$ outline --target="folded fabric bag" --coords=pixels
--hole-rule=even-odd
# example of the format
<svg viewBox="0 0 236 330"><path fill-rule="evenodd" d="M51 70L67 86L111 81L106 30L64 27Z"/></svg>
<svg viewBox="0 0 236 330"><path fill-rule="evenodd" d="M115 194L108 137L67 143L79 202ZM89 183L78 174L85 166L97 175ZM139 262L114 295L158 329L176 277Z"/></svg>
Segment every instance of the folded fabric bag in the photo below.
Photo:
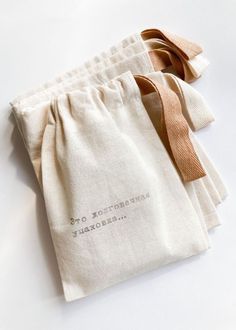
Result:
<svg viewBox="0 0 236 330"><path fill-rule="evenodd" d="M144 37L143 33L126 39L118 47L114 47L75 70L68 72L48 83L17 98L13 103L13 109L22 135L44 195L50 227L60 270L66 300L72 300L84 296L137 274L200 252L208 248L207 228L211 228L219 224L214 206L222 201L225 193L224 186L217 172L189 130L189 142L200 166L200 174L193 171L195 177L183 178L183 170L173 154L158 128L161 124L159 113L163 111L158 93L141 95L138 85L131 73L120 74L129 70L134 74L143 74L155 84L173 92L177 95L183 115L194 130L204 127L212 121L213 117L201 96L184 82L170 74L155 73L154 70L172 71L190 82L190 71L195 80L200 74L201 63L206 63L197 50L189 57L181 50L179 39L175 44L165 36L161 38L155 30L156 34ZM110 261L109 252L104 252L113 239L100 246L102 237L106 240L109 235L114 236L118 245L122 236L115 224L128 223L121 230L127 229L126 240L130 258L126 256L123 265L120 252L126 249L126 245L118 247L118 255L112 248ZM130 218L137 219L142 225L132 233L133 223L125 222ZM115 261L117 255L118 263L109 277L106 272ZM144 246L142 258L136 261L136 252ZM152 229L148 230L149 222L144 226L145 214L149 219L149 210ZM151 241L154 247L160 247L161 255L156 251L151 253ZM171 196L172 207L167 211L168 200L165 196ZM160 182L158 187L149 187L152 175L154 184ZM192 219L186 228L185 214ZM181 247L181 240L185 235L189 237ZM173 226L175 213L180 222ZM142 237L141 232L144 228L149 234ZM158 199L150 197L158 191ZM182 238L178 240L178 231L181 231ZM172 219L167 225L167 219L171 214ZM97 273L91 275L90 271L95 269ZM137 234L140 241L136 246ZM142 187L147 190L138 192ZM105 279L101 279L103 270ZM143 120L143 127L138 118ZM191 241L192 231L195 236ZM108 268L103 268L103 261ZM148 211L144 202L148 203ZM95 263L96 255L99 260Z"/></svg>
<svg viewBox="0 0 236 330"><path fill-rule="evenodd" d="M23 96L17 98L13 103L16 116L24 138L28 150L36 171L37 177L40 177L40 168L41 164L40 160L41 140L47 118L52 95L59 95L64 92L79 89L83 89L90 85L99 85L103 83L125 71L130 70L135 74L154 72L147 51L126 59L125 61L119 62L96 74L90 75L86 75L82 80L78 73L69 79L62 77L58 83L59 78L55 79L53 83L48 83L44 85L44 89L42 88L32 91ZM207 176L202 182L196 181L192 183L195 194L199 202L209 229L219 224L219 220L215 210L214 205L218 205L224 198L226 194L226 190L219 175L200 146L198 146L199 152L204 154L202 158L208 167ZM211 112L201 96L191 87L179 79L178 83L181 88L181 93L184 94L186 106L183 106L183 113L191 126L196 130L207 125L214 119ZM163 78L164 83L167 87L172 88L167 82L168 79ZM175 93L180 94L175 88ZM164 75L161 77L166 77L169 75ZM209 199L209 203L205 202Z"/></svg>
<svg viewBox="0 0 236 330"><path fill-rule="evenodd" d="M69 301L80 298L136 275L175 261L200 253L208 248L209 244L205 226L199 219L186 191L170 158L152 124L143 104L139 88L132 74L128 72L102 86L88 88L84 91L75 91L60 95L52 101L47 124L44 131L41 151L42 185L50 228L55 248L64 290L65 299Z"/></svg>

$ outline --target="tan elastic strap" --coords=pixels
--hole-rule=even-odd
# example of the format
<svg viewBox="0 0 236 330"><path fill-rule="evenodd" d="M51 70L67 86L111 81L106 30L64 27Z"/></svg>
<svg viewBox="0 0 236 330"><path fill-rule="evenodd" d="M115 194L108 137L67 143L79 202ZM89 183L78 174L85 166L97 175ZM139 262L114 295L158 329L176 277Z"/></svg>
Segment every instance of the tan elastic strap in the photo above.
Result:
<svg viewBox="0 0 236 330"><path fill-rule="evenodd" d="M154 29L147 29L141 32L141 37L145 40L153 38L158 38L166 41L172 45L172 47L178 49L186 60L190 60L203 51L201 47L195 43L191 42L184 38L178 36L174 34L168 32L164 30Z"/></svg>
<svg viewBox="0 0 236 330"><path fill-rule="evenodd" d="M134 75L135 79L143 95L156 91L159 97L162 105L163 113L161 121L162 133L161 139L165 141L165 146L176 166L184 182L196 180L206 175L206 174L196 153L189 136L189 127L182 113L180 102L176 94L169 89L164 88L163 86L147 77L142 75Z"/></svg>

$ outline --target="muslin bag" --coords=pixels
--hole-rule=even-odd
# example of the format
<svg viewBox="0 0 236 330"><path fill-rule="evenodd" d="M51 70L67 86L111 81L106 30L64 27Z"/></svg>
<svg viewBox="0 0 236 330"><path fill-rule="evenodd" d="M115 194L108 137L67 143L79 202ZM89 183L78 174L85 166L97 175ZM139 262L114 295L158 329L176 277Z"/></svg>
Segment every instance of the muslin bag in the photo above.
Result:
<svg viewBox="0 0 236 330"><path fill-rule="evenodd" d="M41 171L40 152L44 126L47 119L51 96L78 89L83 89L89 85L99 85L108 80L130 69L135 73L144 73L153 72L153 68L148 53L144 52L131 57L126 60L116 64L97 74L90 75L83 79L81 79L76 76L71 80L64 79L59 83L44 85L44 89L40 89L34 93L28 93L28 96L18 98L14 103L14 110L20 127L35 170L36 174L40 182ZM197 198L203 212L203 215L206 219L211 219L207 228L211 228L219 223L215 209L209 216L209 207L215 200L208 203L206 198L209 194L208 189L210 192L210 200L212 197L219 201L217 189L211 179L212 174L217 183L217 173L212 170L207 173L208 175L206 180L208 184L201 184L197 182L193 182L193 186L197 186L196 193ZM186 118L196 129L206 125L213 120L212 114L207 106L200 100L200 107L199 104L199 98L195 97L197 106L193 107L187 106L185 111L183 112ZM209 162L206 155L203 162ZM192 88L191 98L195 95ZM200 211L200 217L202 214Z"/></svg>
<svg viewBox="0 0 236 330"><path fill-rule="evenodd" d="M195 72L193 75L196 79L200 74L205 66L200 64L206 62L200 53L202 49L197 45L184 39L167 32L152 29L143 31L141 34L135 34L125 39L107 51L95 57L78 68L68 72L36 89L29 92L17 98L13 103L16 116L19 126L23 132L23 136L37 175L40 176L40 153L35 146L37 143L40 151L42 133L46 118L47 118L48 108L51 96L55 95L76 89L82 89L89 85L99 85L121 73L130 70L135 74L144 74L151 73L155 70L167 69L171 65L175 68L177 63L182 63L183 68L188 67L190 71ZM216 211L215 206L222 202L227 194L225 187L218 173L202 148L197 142L195 148L201 156L201 159L207 169L207 175L203 180L199 180L191 184L194 191L193 200L197 199L201 211L199 215L205 218L209 229L219 224L219 220ZM178 96L183 95L181 100L183 113L190 126L195 130L197 130L207 125L214 120L212 113L203 98L193 88L176 77L172 76L172 80L176 78L176 83L179 87L174 89ZM173 89L173 85L168 82L170 75L164 74L162 80L166 87ZM151 50L150 41L152 42L155 35L155 41L153 51L146 51L146 42ZM198 64L198 69L194 70L193 62ZM167 52L172 61L167 61ZM32 107L34 108L34 112L26 110ZM39 140L35 144L36 135ZM193 142L195 144L195 139L192 134ZM179 71L179 64L175 70ZM153 38L148 40L148 36ZM106 67L107 69L99 71ZM163 58L163 50L165 55Z"/></svg>
<svg viewBox="0 0 236 330"><path fill-rule="evenodd" d="M84 91L75 91L58 96L51 103L49 117L44 130L41 150L42 186L50 228L61 275L65 298L68 301L83 297L136 275L175 261L200 253L208 248L209 244L205 226L201 223L172 162L153 126L143 105L139 88L132 74L128 72L102 86L88 88ZM201 171L196 170L196 175L202 175ZM192 175L187 169L187 175Z"/></svg>

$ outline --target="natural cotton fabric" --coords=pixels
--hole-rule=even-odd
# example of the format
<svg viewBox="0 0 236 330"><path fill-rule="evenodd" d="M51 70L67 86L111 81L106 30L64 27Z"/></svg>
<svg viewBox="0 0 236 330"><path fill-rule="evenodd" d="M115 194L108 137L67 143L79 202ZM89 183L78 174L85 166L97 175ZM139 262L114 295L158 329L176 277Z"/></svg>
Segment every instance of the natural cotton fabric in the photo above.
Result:
<svg viewBox="0 0 236 330"><path fill-rule="evenodd" d="M107 81L128 70L131 70L133 74L142 74L153 73L154 77L159 77L159 81L165 86L174 90L178 96L182 95L182 109L186 119L192 128L196 130L209 124L214 118L205 101L193 88L185 83L181 79L176 80L176 86L170 82L170 76L174 82L174 75L162 74L155 75L149 53L145 51L129 57L122 61L112 65L104 70L95 74L84 74L83 78L80 77L81 68L73 74L73 78L67 78L66 74L46 84L42 87L28 93L23 96L17 98L13 103L16 116L23 136L38 178L41 182L41 163L40 159L41 155L41 141L48 115L52 95L56 96L62 93L78 89L82 90L90 85L99 85ZM208 172L203 185L198 181L194 181L191 185L196 186L198 203L200 204L200 208L204 210L203 215L206 219L211 219L208 225L209 229L219 224L219 220L215 210L214 205L218 205L225 198L226 190L218 173L200 146L198 145L199 153L203 154L202 162ZM127 49L131 46L136 50L137 44L144 44L133 40L141 40L135 35L124 44L131 44L124 48L128 54ZM117 47L120 53L124 52L122 47ZM87 64L83 67L93 67ZM210 203L205 203L207 198ZM102 57L100 55L100 63Z"/></svg>
<svg viewBox="0 0 236 330"><path fill-rule="evenodd" d="M48 122L44 131L42 145L42 184L48 217L62 279L65 297L67 301L82 297L129 278L162 265L194 255L207 249L209 245L205 227L201 222L178 175L145 110L139 89L131 73L126 73L98 88L88 87L85 92L75 91L58 96L51 104Z"/></svg>
<svg viewBox="0 0 236 330"><path fill-rule="evenodd" d="M142 95L138 85L133 75L143 75L177 95L183 115L193 130L197 130L209 124L214 118L205 101L192 87L171 74L154 71L173 72L183 79L189 82L198 78L208 64L201 54L202 50L198 45L162 30L150 29L131 36L77 68L64 74L45 84L18 97L12 102L13 110L27 150L29 154L44 195L49 223L60 271L65 297L69 301L80 298L138 274L171 262L202 252L209 247L207 230L219 224L215 207L226 197L226 189L219 175L203 149L189 130L190 141L204 171L204 176L191 182L182 182L178 168L160 134L162 106L157 94Z"/></svg>

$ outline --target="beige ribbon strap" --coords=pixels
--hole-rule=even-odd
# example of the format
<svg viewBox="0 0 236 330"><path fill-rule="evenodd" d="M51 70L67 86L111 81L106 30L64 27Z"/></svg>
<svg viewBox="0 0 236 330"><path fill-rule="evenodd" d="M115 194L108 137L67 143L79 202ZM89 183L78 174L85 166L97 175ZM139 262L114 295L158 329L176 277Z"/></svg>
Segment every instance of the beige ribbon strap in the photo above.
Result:
<svg viewBox="0 0 236 330"><path fill-rule="evenodd" d="M171 33L163 30L157 29L148 29L141 32L141 36L146 46L149 51L149 55L155 71L162 71L166 69L168 72L172 72L172 68L176 74L182 79L190 83L200 77L201 71L194 71L192 61L203 51L201 47L195 43ZM206 62L202 61L203 69L205 65L206 67ZM198 59L199 62L199 56Z"/></svg>
<svg viewBox="0 0 236 330"><path fill-rule="evenodd" d="M191 42L188 40L171 33L164 30L154 29L147 29L143 31L142 30L141 35L144 41L145 40L153 38L158 38L166 41L179 51L180 51L182 55L186 60L190 60L203 51L201 47L195 43Z"/></svg>
<svg viewBox="0 0 236 330"><path fill-rule="evenodd" d="M152 92L157 92L161 102L163 110L161 120L161 124L162 130L161 137L166 148L180 173L180 174L184 182L191 181L201 178L206 175L206 174L196 153L189 136L189 127L182 113L180 101L175 93L169 89L164 88L163 86L142 75L134 75L135 79L139 87L142 94L148 94Z"/></svg>

